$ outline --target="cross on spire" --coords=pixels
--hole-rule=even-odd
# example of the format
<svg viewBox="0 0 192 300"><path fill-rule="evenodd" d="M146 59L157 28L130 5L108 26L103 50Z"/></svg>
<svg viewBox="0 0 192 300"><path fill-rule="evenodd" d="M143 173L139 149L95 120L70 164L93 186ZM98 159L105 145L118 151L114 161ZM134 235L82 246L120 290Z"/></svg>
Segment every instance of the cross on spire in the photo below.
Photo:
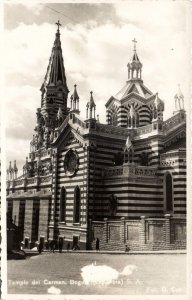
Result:
<svg viewBox="0 0 192 300"><path fill-rule="evenodd" d="M136 51L136 44L137 42L135 38L131 41L134 43L134 51Z"/></svg>
<svg viewBox="0 0 192 300"><path fill-rule="evenodd" d="M59 21L58 19L58 22L54 23L58 26L58 33L59 31L59 27L62 25Z"/></svg>

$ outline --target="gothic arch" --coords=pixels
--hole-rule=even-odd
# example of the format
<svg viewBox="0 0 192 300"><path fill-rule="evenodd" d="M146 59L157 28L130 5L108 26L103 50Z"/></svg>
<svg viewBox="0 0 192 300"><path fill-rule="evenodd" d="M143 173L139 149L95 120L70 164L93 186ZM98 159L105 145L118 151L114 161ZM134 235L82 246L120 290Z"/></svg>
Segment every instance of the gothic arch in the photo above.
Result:
<svg viewBox="0 0 192 300"><path fill-rule="evenodd" d="M164 210L167 212L172 212L173 210L173 181L172 174L170 172L166 172L164 176Z"/></svg>
<svg viewBox="0 0 192 300"><path fill-rule="evenodd" d="M65 221L66 207L66 191L64 187L62 187L60 193L60 222L64 222Z"/></svg>
<svg viewBox="0 0 192 300"><path fill-rule="evenodd" d="M80 215L81 199L81 191L79 186L76 186L74 192L74 223L80 223Z"/></svg>

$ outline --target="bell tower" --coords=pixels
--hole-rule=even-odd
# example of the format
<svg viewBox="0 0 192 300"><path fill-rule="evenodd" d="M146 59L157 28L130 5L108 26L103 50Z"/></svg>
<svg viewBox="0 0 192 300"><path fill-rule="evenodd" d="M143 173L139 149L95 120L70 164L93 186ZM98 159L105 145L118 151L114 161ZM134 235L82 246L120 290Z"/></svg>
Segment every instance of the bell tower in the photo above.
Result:
<svg viewBox="0 0 192 300"><path fill-rule="evenodd" d="M67 85L64 65L61 45L60 36L60 27L61 25L59 21L55 24L57 25L57 30L50 58L43 84L42 85L40 90L41 92L41 106L40 113L43 119L43 122L48 129L54 129L58 110L61 109L64 116L66 116L68 112L67 105L67 100L69 91Z"/></svg>

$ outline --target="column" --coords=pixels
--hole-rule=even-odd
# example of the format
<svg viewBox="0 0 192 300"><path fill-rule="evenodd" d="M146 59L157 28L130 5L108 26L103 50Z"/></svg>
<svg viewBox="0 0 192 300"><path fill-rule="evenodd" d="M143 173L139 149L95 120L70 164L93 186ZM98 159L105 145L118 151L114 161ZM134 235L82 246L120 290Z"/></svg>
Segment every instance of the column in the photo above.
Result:
<svg viewBox="0 0 192 300"><path fill-rule="evenodd" d="M107 223L108 219L109 218L104 218L104 223L105 221L103 229L103 239L104 243L108 243L108 221Z"/></svg>
<svg viewBox="0 0 192 300"><path fill-rule="evenodd" d="M166 248L169 247L169 246L171 242L171 231L170 233L171 229L171 215L169 214L165 214L165 240Z"/></svg>
<svg viewBox="0 0 192 300"><path fill-rule="evenodd" d="M24 238L27 237L29 238L29 241L31 241L32 230L32 226L33 210L33 199L27 199L25 205L25 216L24 227L25 229L24 234Z"/></svg>
<svg viewBox="0 0 192 300"><path fill-rule="evenodd" d="M120 233L120 239L122 244L125 244L125 217L123 217L121 218Z"/></svg>
<svg viewBox="0 0 192 300"><path fill-rule="evenodd" d="M140 227L140 243L141 245L145 245L146 243L146 231L145 220L145 216L141 216Z"/></svg>

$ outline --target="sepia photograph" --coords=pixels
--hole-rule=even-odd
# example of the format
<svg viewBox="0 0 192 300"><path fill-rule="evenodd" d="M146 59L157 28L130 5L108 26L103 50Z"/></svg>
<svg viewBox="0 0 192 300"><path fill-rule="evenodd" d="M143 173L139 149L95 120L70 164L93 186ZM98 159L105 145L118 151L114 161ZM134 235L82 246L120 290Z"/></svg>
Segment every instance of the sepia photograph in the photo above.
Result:
<svg viewBox="0 0 192 300"><path fill-rule="evenodd" d="M190 81L191 67L190 63L191 1L130 1L108 2L68 2L4 1L3 6L4 23L3 28L4 105L5 115L2 119L6 128L6 211L2 213L6 219L6 238L1 247L6 250L5 272L0 275L5 288L3 299L35 299L43 295L48 299L75 299L129 299L158 299L189 299L187 251L188 217L187 168L188 122L190 115Z"/></svg>

